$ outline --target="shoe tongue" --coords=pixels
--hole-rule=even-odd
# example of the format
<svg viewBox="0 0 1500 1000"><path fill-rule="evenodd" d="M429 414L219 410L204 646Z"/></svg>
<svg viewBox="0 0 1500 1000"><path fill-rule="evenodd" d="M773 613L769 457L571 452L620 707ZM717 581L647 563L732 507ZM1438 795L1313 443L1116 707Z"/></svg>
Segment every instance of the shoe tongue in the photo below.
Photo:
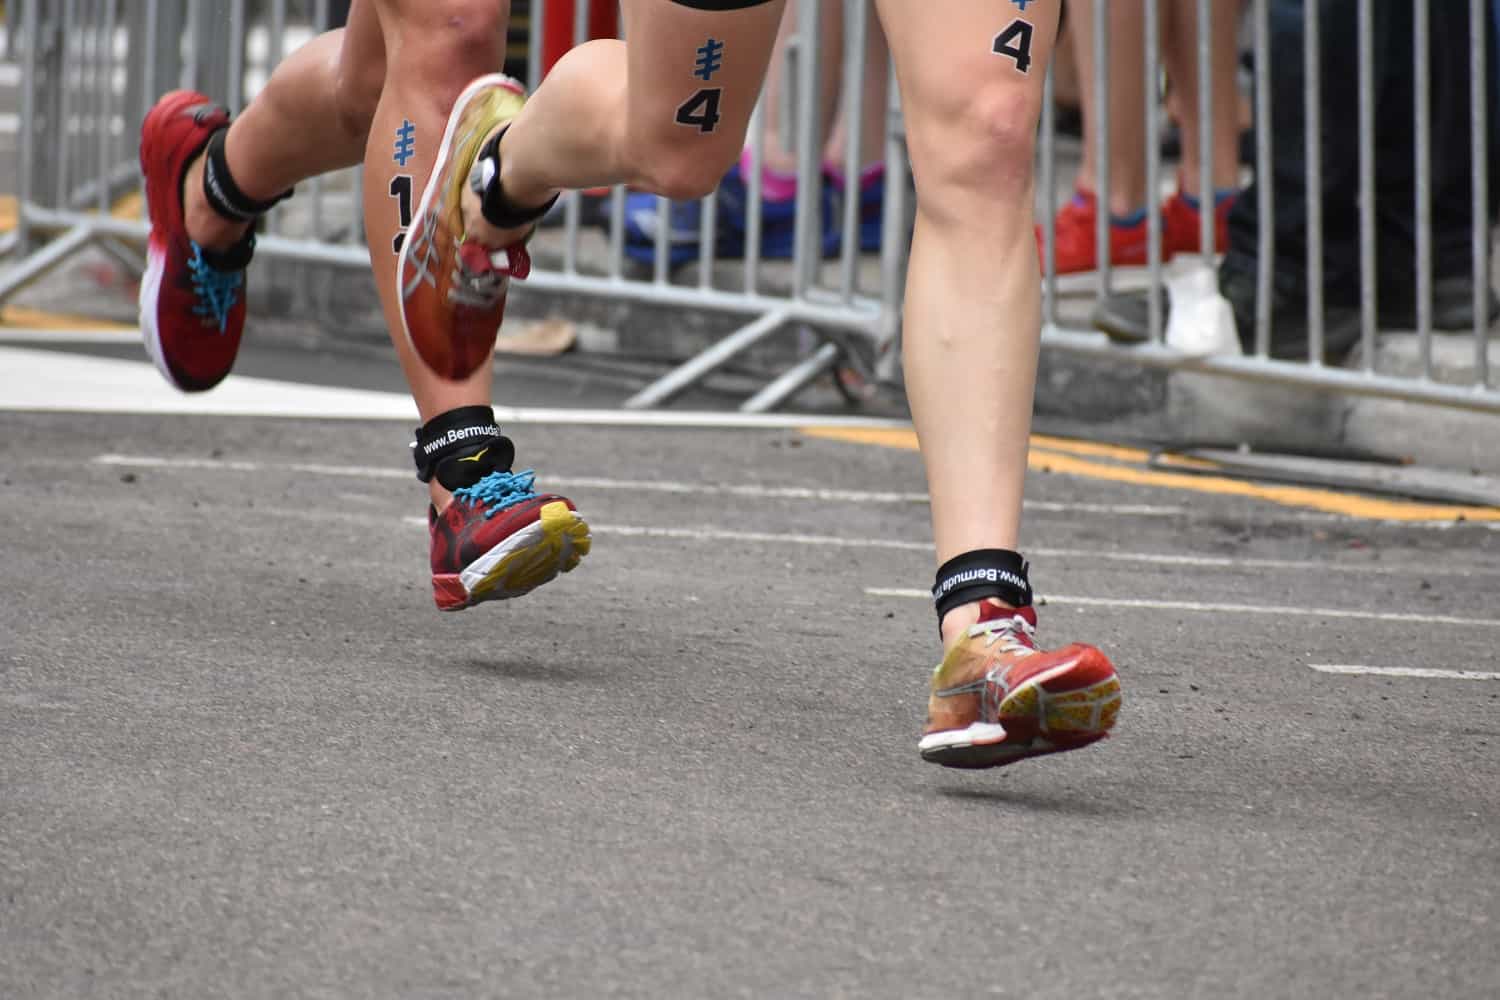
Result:
<svg viewBox="0 0 1500 1000"><path fill-rule="evenodd" d="M1005 619L1019 616L1034 628L1037 623L1036 615L1033 607L1012 608L991 599L986 599L981 604L978 623Z"/></svg>
<svg viewBox="0 0 1500 1000"><path fill-rule="evenodd" d="M514 459L514 446L508 438L500 436L486 438L451 452L438 462L435 471L436 478L442 486L450 491L473 486L493 472L510 470Z"/></svg>

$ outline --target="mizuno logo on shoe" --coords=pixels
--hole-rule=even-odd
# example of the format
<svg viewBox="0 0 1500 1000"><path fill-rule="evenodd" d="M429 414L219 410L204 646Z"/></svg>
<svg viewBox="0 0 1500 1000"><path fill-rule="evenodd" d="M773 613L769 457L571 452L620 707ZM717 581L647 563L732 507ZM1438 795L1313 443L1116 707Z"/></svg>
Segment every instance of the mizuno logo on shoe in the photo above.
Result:
<svg viewBox="0 0 1500 1000"><path fill-rule="evenodd" d="M472 456L459 458L457 461L462 462L477 462L481 460L486 453L490 450L488 446Z"/></svg>

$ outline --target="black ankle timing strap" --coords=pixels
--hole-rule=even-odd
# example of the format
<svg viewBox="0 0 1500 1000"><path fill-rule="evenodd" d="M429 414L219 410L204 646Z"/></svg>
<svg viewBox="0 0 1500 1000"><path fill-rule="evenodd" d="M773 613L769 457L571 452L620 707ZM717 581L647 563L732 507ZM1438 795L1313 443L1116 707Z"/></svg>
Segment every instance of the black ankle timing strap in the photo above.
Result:
<svg viewBox="0 0 1500 1000"><path fill-rule="evenodd" d="M932 592L940 625L947 612L960 605L990 597L998 598L1014 608L1032 605L1032 591L1027 577L1028 565L1018 552L1000 549L981 549L963 553L945 562L938 570Z"/></svg>
<svg viewBox="0 0 1500 1000"><path fill-rule="evenodd" d="M497 228L505 229L518 228L538 221L543 218L560 197L555 195L539 208L525 209L514 205L504 193L498 178L500 170L499 149L500 138L509 126L505 127L494 135L480 150L469 176L470 189L481 199L481 211L486 221Z"/></svg>
<svg viewBox="0 0 1500 1000"><path fill-rule="evenodd" d="M232 222L250 222L293 194L290 189L266 202L257 201L246 196L236 184L229 169L225 152L225 144L228 126L216 131L208 141L205 151L203 179L203 190L210 205L217 214Z"/></svg>
<svg viewBox="0 0 1500 1000"><path fill-rule="evenodd" d="M473 485L493 471L509 471L514 458L514 444L501 434L491 407L485 406L467 406L448 411L435 417L416 431L416 439L411 446L419 480L426 483L436 478L445 489L452 490Z"/></svg>

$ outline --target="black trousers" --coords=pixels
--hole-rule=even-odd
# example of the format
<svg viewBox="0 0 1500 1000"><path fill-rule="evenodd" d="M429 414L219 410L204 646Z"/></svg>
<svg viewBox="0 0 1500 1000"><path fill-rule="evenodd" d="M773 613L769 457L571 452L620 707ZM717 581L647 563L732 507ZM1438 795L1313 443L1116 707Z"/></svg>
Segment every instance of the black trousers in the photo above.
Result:
<svg viewBox="0 0 1500 1000"><path fill-rule="evenodd" d="M1408 308L1415 299L1416 259L1415 73L1412 4L1406 0L1383 1L1373 5L1378 288L1381 307ZM1357 6L1354 0L1311 0L1320 4L1320 85L1324 297L1329 306L1354 306L1359 300L1360 237L1358 211L1359 160ZM1434 272L1438 279L1471 276L1472 216L1469 23L1468 4L1451 0L1429 0L1431 192ZM1304 0L1270 0L1270 42L1272 166L1276 299L1287 304L1306 301L1307 238L1304 41ZM1258 177L1232 210L1225 273L1255 274L1258 239L1258 188L1266 179ZM1492 212L1500 203L1500 100L1490 98L1489 195ZM1496 71L1495 22L1488 23L1488 66Z"/></svg>

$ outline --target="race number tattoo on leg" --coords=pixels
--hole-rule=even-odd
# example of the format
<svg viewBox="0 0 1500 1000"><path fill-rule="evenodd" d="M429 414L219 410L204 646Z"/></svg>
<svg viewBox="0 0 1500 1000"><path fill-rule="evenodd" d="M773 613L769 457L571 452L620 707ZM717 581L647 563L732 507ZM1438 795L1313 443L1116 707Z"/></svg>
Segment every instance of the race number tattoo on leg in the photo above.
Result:
<svg viewBox="0 0 1500 1000"><path fill-rule="evenodd" d="M675 121L679 124L697 128L700 133L711 133L716 130L721 117L720 110L722 87L707 87L697 91L676 110ZM725 45L723 41L710 37L696 51L696 59L693 76L708 83L723 67Z"/></svg>
<svg viewBox="0 0 1500 1000"><path fill-rule="evenodd" d="M389 195L398 201L399 230L393 240L393 253L399 254L412 219L413 205L413 176L402 173L392 177L389 187ZM414 123L404 117L401 126L396 129L393 147L393 160L399 168L405 168L408 162L415 155L416 147L415 139L416 129Z"/></svg>
<svg viewBox="0 0 1500 1000"><path fill-rule="evenodd" d="M1032 59L1031 53L1034 30L1032 24L1023 18L1018 18L1013 21L993 39L991 53L1012 58L1021 74L1028 73ZM1013 0L1019 4L1037 0Z"/></svg>
<svg viewBox="0 0 1500 1000"><path fill-rule="evenodd" d="M412 198L413 186L413 177L409 174L399 174L392 177L389 187L389 194L398 202L399 229L393 240L393 253L399 254L407 232L412 220L413 206Z"/></svg>
<svg viewBox="0 0 1500 1000"><path fill-rule="evenodd" d="M408 162L415 154L415 125L409 120L403 119L402 125L396 129L393 158L398 167L405 168Z"/></svg>

